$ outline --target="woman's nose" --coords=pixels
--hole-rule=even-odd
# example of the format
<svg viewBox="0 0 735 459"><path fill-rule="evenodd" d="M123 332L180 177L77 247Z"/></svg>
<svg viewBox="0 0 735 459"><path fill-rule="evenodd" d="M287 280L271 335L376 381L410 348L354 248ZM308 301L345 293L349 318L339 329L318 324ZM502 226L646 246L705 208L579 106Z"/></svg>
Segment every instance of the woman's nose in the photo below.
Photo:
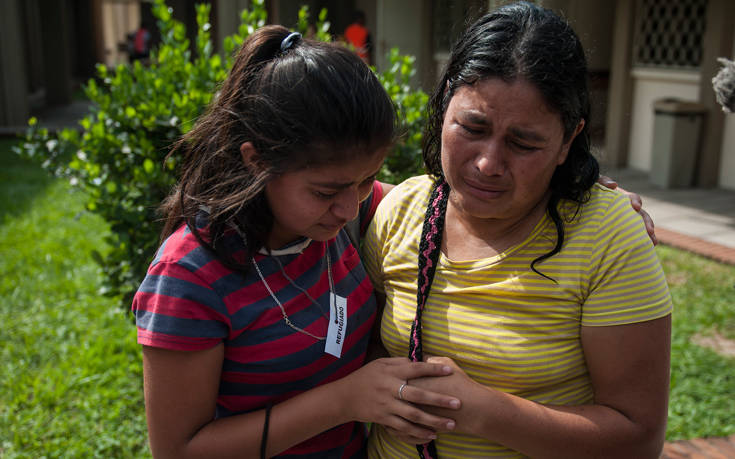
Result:
<svg viewBox="0 0 735 459"><path fill-rule="evenodd" d="M501 142L494 140L488 140L482 149L479 151L474 160L475 166L479 172L486 176L501 175L504 173L506 168L504 150Z"/></svg>

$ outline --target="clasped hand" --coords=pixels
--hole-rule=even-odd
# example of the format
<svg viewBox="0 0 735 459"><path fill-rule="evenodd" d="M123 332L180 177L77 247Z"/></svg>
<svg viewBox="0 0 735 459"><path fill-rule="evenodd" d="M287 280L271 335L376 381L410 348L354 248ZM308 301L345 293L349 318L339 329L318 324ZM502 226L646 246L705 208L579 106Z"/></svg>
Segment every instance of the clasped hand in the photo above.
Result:
<svg viewBox="0 0 735 459"><path fill-rule="evenodd" d="M454 430L455 422L450 416L452 412L460 408L460 399L434 391L406 384L409 380L419 380L423 378L442 379L450 376L454 371L452 367L444 363L424 362L412 362L406 358L395 357L374 360L343 379L343 399L350 401L344 405L349 411L346 417L357 421L378 423L386 427L390 433L405 441L413 443L425 443L436 438L436 432ZM440 415L428 413L421 407L432 407L450 415Z"/></svg>

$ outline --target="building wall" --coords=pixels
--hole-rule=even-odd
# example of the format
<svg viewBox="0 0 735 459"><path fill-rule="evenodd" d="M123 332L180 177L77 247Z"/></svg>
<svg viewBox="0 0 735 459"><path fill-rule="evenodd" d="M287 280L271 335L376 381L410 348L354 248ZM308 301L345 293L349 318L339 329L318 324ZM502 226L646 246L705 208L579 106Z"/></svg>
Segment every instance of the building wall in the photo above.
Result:
<svg viewBox="0 0 735 459"><path fill-rule="evenodd" d="M104 62L108 67L112 67L128 62L128 54L124 47L120 48L126 43L127 34L136 31L140 24L140 5L138 1L130 0L126 1L112 0L103 0L101 9L102 15L102 23L104 54Z"/></svg>
<svg viewBox="0 0 735 459"><path fill-rule="evenodd" d="M719 185L724 188L735 190L735 113L726 114L724 132L722 142L722 154L719 172ZM735 51L735 33L733 33L733 48ZM730 59L734 59L731 55Z"/></svg>
<svg viewBox="0 0 735 459"><path fill-rule="evenodd" d="M725 130L722 143L723 147L722 154L723 154L719 172L719 183L721 187L729 189L735 190L735 114L731 114L726 117Z"/></svg>
<svg viewBox="0 0 735 459"><path fill-rule="evenodd" d="M386 55L392 47L398 47L402 55L414 55L417 59L417 64L421 66L421 61L426 58L422 55L423 33L423 12L429 2L421 0L406 0L399 2L388 0L377 0L376 9L376 43L374 55L379 70L387 68ZM414 85L418 85L419 81L415 78Z"/></svg>

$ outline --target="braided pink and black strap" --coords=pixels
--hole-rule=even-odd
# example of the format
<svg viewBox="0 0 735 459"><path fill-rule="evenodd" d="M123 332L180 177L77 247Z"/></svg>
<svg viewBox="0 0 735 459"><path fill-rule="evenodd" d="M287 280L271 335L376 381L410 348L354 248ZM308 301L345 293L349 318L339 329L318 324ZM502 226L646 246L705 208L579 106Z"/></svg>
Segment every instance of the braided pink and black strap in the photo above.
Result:
<svg viewBox="0 0 735 459"><path fill-rule="evenodd" d="M415 316L411 330L409 346L409 358L413 361L419 361L423 360L422 339L422 314L431 288L439 257L449 192L449 185L442 179L438 179L433 183L432 191L425 215L419 247L418 261L417 306ZM428 443L416 445L420 459L438 459L435 442L432 441Z"/></svg>

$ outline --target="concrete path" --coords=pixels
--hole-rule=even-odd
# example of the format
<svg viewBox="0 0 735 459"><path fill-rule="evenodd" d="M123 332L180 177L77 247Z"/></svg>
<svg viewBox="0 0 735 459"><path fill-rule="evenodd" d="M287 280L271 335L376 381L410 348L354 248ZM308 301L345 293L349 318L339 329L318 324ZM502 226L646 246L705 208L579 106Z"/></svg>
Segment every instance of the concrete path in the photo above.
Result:
<svg viewBox="0 0 735 459"><path fill-rule="evenodd" d="M661 243L684 249L729 264L735 264L735 191L720 189L664 189L651 184L648 180L647 174L629 169L604 171L604 173L618 181L621 187L642 195L644 209L651 215L655 223L656 235Z"/></svg>

